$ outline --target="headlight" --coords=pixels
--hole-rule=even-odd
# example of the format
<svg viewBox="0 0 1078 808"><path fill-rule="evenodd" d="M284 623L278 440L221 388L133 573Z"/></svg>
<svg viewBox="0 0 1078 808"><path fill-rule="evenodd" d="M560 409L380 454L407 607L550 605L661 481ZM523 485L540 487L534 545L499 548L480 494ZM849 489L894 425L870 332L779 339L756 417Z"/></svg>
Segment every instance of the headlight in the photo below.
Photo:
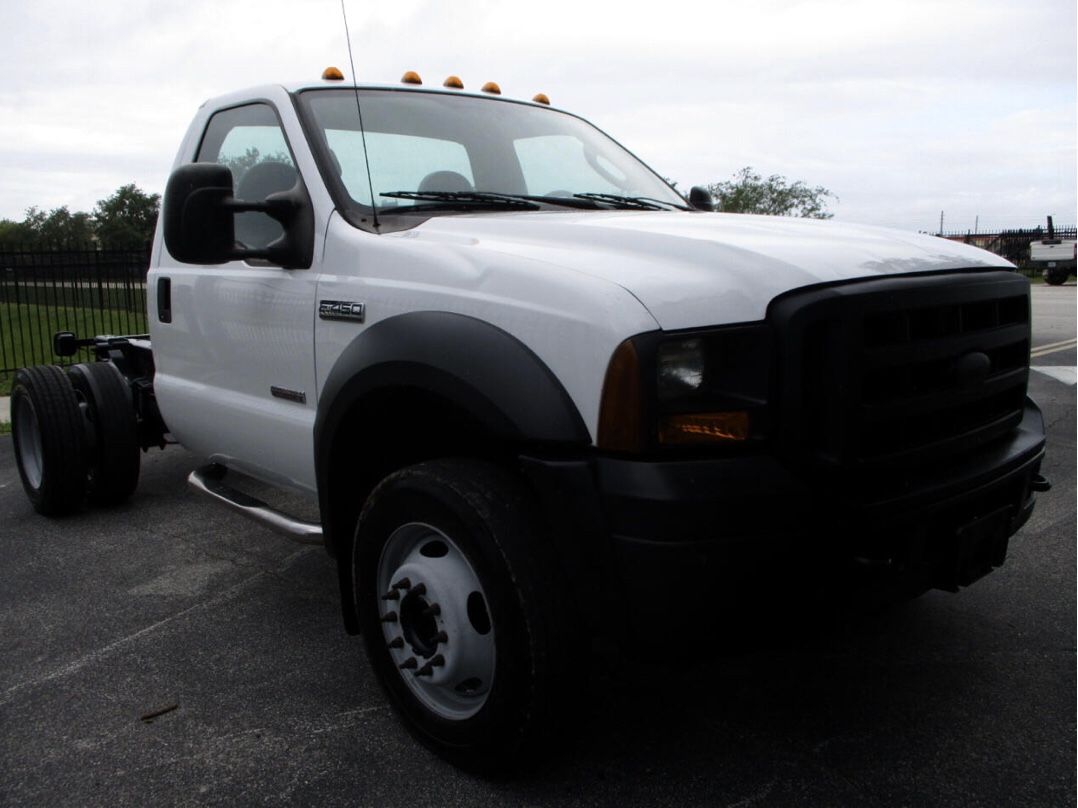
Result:
<svg viewBox="0 0 1078 808"><path fill-rule="evenodd" d="M638 453L673 448L744 446L765 436L767 429L767 405L772 349L771 329L766 322L706 330L670 337L658 332L638 336L621 343L610 360L603 388L597 444L603 450Z"/></svg>
<svg viewBox="0 0 1078 808"><path fill-rule="evenodd" d="M657 371L658 397L660 402L671 401L679 397L699 390L703 386L705 371L704 342L700 337L662 343L658 348Z"/></svg>

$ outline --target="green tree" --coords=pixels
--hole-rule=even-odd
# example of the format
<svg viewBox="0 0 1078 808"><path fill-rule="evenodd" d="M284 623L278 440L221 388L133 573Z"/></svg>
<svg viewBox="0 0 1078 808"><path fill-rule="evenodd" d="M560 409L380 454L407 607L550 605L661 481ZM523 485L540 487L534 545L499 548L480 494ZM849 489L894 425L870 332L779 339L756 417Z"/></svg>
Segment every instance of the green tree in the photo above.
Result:
<svg viewBox="0 0 1078 808"><path fill-rule="evenodd" d="M706 186L721 211L825 219L830 218L834 215L827 210L827 199L832 197L837 203L838 197L823 186L810 187L801 181L791 182L781 175L774 175L764 178L751 167L745 167L735 174L731 180Z"/></svg>
<svg viewBox="0 0 1078 808"><path fill-rule="evenodd" d="M94 240L94 226L90 215L84 212L71 213L65 205L47 213L33 205L26 212L22 222L7 220L0 221L0 243L15 246L42 247L58 245L80 245L91 244Z"/></svg>
<svg viewBox="0 0 1078 808"><path fill-rule="evenodd" d="M31 243L33 238L24 222L18 222L8 219L2 219L0 222L0 245L15 247Z"/></svg>
<svg viewBox="0 0 1078 808"><path fill-rule="evenodd" d="M147 194L132 183L119 188L110 196L97 202L92 215L98 241L103 247L131 248L144 246L153 236L160 205L160 196L156 194Z"/></svg>
<svg viewBox="0 0 1078 808"><path fill-rule="evenodd" d="M72 213L64 206L53 210L35 222L36 241L42 245L84 245L92 243L95 235L93 222L89 214L81 211ZM27 221L31 218L28 214Z"/></svg>

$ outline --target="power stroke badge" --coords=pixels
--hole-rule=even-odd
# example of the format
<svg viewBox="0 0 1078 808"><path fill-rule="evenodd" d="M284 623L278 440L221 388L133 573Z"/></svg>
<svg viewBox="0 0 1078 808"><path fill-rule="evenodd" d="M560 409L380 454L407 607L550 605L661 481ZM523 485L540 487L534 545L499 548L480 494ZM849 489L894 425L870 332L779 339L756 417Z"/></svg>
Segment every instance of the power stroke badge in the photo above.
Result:
<svg viewBox="0 0 1078 808"><path fill-rule="evenodd" d="M364 322L365 314L365 304L356 302L346 301L321 300L319 304L319 318L326 320L335 320Z"/></svg>

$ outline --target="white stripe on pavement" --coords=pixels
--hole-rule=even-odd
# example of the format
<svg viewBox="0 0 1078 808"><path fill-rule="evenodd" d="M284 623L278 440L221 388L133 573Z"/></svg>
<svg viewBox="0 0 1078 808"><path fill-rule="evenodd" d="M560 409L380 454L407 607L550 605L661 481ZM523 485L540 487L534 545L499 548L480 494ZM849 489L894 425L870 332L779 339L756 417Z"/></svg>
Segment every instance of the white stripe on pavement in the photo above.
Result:
<svg viewBox="0 0 1078 808"><path fill-rule="evenodd" d="M1075 343L1078 338L1072 337L1057 342L1044 344L1045 345L1034 346L1032 350L1036 351L1053 348L1069 344Z"/></svg>
<svg viewBox="0 0 1078 808"><path fill-rule="evenodd" d="M1078 339L1070 339L1063 341L1049 344L1033 348L1030 355L1035 358L1060 351L1072 349L1078 346Z"/></svg>

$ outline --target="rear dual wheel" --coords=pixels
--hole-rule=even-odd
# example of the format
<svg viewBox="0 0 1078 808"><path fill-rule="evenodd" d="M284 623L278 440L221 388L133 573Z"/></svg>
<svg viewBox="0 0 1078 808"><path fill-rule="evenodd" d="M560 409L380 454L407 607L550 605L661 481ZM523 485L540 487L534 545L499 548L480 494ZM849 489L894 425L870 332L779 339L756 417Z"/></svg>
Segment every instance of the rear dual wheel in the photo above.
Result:
<svg viewBox="0 0 1078 808"><path fill-rule="evenodd" d="M140 451L138 443L137 422L128 385L116 367L109 363L76 364L68 369L68 377L75 394L87 431L87 495L91 503L105 506L116 505L128 499L137 486L140 468Z"/></svg>
<svg viewBox="0 0 1078 808"><path fill-rule="evenodd" d="M372 494L360 518L353 558L360 621L370 661L390 700L414 736L430 748L460 766L487 771L517 767L557 728L557 721L569 708L582 677L575 630L560 569L527 490L508 473L490 464L466 459L423 463L390 475Z"/></svg>
<svg viewBox="0 0 1078 808"><path fill-rule="evenodd" d="M80 508L85 496L87 477L86 437L84 423L74 391L62 369L56 366L35 366L19 370L15 376L11 399L12 430L17 466L25 492L38 513L49 516L69 514Z"/></svg>
<svg viewBox="0 0 1078 808"><path fill-rule="evenodd" d="M116 368L108 363L78 364L65 371L58 366L44 365L20 369L16 375L11 398L14 447L18 469L24 489L34 508L43 515L54 516L72 513L80 509L87 498L95 504L114 505L128 498L138 483L139 453L136 418L126 383Z"/></svg>

